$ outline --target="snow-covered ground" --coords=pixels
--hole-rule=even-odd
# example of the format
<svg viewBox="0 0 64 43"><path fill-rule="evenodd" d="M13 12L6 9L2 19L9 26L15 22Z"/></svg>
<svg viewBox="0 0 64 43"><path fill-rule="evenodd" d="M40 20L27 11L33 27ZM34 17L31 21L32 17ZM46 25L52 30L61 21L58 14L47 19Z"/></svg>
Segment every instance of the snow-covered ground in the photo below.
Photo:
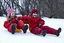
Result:
<svg viewBox="0 0 64 43"><path fill-rule="evenodd" d="M56 35L51 35L47 34L44 38L43 36L38 36L31 33L29 31L25 34L24 35L21 31L21 33L17 33L13 34L9 33L4 27L3 25L5 20L6 20L6 17L0 17L0 43L64 43L64 22L63 24L64 20L64 19L56 19L52 18L52 19L44 17L43 19L45 20L45 25L47 25L56 29L58 29L60 26L62 29L62 31L59 37L55 36Z"/></svg>

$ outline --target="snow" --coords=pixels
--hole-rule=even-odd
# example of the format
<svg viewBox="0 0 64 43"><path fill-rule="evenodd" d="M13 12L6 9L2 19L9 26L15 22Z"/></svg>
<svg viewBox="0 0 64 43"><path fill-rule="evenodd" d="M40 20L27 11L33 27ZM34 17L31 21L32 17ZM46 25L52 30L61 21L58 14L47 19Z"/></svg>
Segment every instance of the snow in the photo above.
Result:
<svg viewBox="0 0 64 43"><path fill-rule="evenodd" d="M0 17L0 43L63 43L64 41L64 22L63 24L64 20L64 19L57 19L53 18L49 19L51 18L45 18L47 17L41 18L45 20L45 25L47 25L56 29L58 29L60 26L62 28L62 32L61 32L59 37L58 37L54 35L47 34L45 37L41 36L38 36L33 34L29 32L29 29L28 32L25 34L21 32L22 33L17 33L13 34L9 33L4 27L3 25L5 20L6 20L6 17Z"/></svg>

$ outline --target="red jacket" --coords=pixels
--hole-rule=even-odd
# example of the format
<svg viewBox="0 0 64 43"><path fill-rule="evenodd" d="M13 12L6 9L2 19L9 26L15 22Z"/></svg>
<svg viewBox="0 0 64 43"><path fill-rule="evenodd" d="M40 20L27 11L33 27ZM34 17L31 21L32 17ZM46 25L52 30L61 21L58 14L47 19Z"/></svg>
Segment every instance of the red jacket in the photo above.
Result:
<svg viewBox="0 0 64 43"><path fill-rule="evenodd" d="M10 27L8 26L12 24L12 23L16 23L16 18L13 18L10 23L9 19L8 21L7 19L4 23L4 27L6 28Z"/></svg>
<svg viewBox="0 0 64 43"><path fill-rule="evenodd" d="M5 21L4 23L4 27L7 29L9 27L10 23L9 21Z"/></svg>
<svg viewBox="0 0 64 43"><path fill-rule="evenodd" d="M17 29L23 29L24 27L24 22L21 20L19 20L17 24Z"/></svg>
<svg viewBox="0 0 64 43"><path fill-rule="evenodd" d="M17 20L22 20L25 24L29 24L29 21L31 17L29 16L21 16L17 18L19 19Z"/></svg>
<svg viewBox="0 0 64 43"><path fill-rule="evenodd" d="M30 21L29 19L29 23L30 31L33 27L34 28L39 26L39 24L44 25L45 23L45 21L40 18L36 17L38 18L31 17Z"/></svg>

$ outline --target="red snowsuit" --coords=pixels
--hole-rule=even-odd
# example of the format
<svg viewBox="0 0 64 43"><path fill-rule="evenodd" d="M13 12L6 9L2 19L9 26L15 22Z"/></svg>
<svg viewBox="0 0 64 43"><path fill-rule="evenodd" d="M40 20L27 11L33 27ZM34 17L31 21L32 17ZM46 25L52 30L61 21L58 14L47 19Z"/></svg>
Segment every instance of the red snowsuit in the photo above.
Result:
<svg viewBox="0 0 64 43"><path fill-rule="evenodd" d="M25 23L29 23L29 29L31 33L36 34L42 34L40 33L44 30L47 30L47 33L50 34L56 34L57 30L55 30L55 29L48 26L44 26L45 22L45 21L38 17L36 18L29 16L25 16L17 18L21 20ZM41 24L40 28L39 25L39 24Z"/></svg>
<svg viewBox="0 0 64 43"><path fill-rule="evenodd" d="M18 20L18 23L16 20L17 17L16 17L12 18L11 23L10 24L9 20L8 20L4 22L4 26L10 33L11 31L12 25L15 24L16 24L16 28L18 29L22 29L24 26L24 24L22 20Z"/></svg>
<svg viewBox="0 0 64 43"><path fill-rule="evenodd" d="M40 34L42 30L43 29L39 28L39 24L40 22L43 26L44 25L44 21L39 18L30 17L32 18L29 20L29 28L30 32L36 34Z"/></svg>
<svg viewBox="0 0 64 43"><path fill-rule="evenodd" d="M22 20L25 24L29 24L29 21L31 17L29 16L21 16L17 18L19 19L17 20Z"/></svg>
<svg viewBox="0 0 64 43"><path fill-rule="evenodd" d="M55 29L48 26L44 26L45 22L45 21L40 18L36 18L32 17L31 20L30 24L29 22L30 30L31 32L35 34L42 34L40 33L44 30L46 30L48 34L56 34L57 30L55 30ZM39 25L39 24L41 24L40 28Z"/></svg>

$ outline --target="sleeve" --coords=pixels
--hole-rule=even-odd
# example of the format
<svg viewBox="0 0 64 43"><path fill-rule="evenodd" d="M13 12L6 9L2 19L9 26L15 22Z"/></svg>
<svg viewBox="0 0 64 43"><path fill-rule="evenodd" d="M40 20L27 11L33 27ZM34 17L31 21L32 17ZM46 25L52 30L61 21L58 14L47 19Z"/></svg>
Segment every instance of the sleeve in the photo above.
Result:
<svg viewBox="0 0 64 43"><path fill-rule="evenodd" d="M45 21L42 19L40 19L40 24L43 25L45 24Z"/></svg>

